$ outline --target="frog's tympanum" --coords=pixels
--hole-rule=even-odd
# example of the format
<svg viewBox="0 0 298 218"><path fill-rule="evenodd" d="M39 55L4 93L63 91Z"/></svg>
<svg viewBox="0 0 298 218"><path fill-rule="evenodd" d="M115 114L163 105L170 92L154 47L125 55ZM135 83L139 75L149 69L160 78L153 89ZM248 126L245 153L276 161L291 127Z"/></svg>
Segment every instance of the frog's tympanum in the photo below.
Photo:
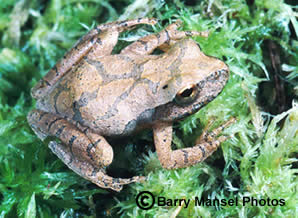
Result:
<svg viewBox="0 0 298 218"><path fill-rule="evenodd" d="M202 161L216 150L221 143L228 138L224 136L217 137L221 130L232 122L231 120L209 133L205 131L197 141L195 146L176 150L171 150L172 132L173 122L183 118L195 112L212 100L220 93L228 79L229 73L227 65L216 58L206 56L189 36L206 36L207 32L183 31L178 31L181 21L171 24L159 33L146 36L129 45L118 54L111 54L121 32L128 30L140 24L156 24L156 19L141 18L139 19L110 23L100 25L90 31L74 45L72 49L44 76L32 90L32 96L37 100L36 109L31 111L28 115L28 121L35 133L43 140L48 136L57 137L61 143L52 140L48 146L67 166L78 174L94 183L100 187L120 191L123 185L143 180L143 176L137 176L130 178L112 178L105 173L105 168L113 161L113 150L110 144L106 141L105 137L116 137L129 135L140 129L149 128L153 129L156 151L162 166L168 169L175 169L193 165ZM151 53L157 48L165 53L155 55Z"/></svg>

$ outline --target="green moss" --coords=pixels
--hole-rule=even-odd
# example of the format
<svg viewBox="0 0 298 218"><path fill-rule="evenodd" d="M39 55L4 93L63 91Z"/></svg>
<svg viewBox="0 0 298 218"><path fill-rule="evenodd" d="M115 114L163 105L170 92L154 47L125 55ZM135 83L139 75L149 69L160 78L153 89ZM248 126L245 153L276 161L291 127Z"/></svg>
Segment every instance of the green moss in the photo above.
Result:
<svg viewBox="0 0 298 218"><path fill-rule="evenodd" d="M0 3L0 35L1 39L0 64L0 217L31 217L86 216L97 217L110 215L115 216L149 217L153 216L164 217L174 216L187 217L195 215L205 217L267 217L294 217L297 203L297 178L298 126L298 106L293 99L297 98L297 40L298 26L293 8L289 5L295 1L257 1L220 0L210 1L114 1L56 0L46 1L9 0ZM121 193L114 193L99 188L73 173L38 139L27 124L26 114L35 105L30 96L30 89L83 34L97 23L102 23L118 19L129 19L143 16L156 17L161 21L154 28L146 26L121 35L121 40L114 51L119 51L128 42L146 34L159 31L178 18L184 21L184 30L210 30L209 38L195 38L204 53L225 60L231 71L229 82L221 94L212 102L198 112L175 125L174 145L178 148L192 145L195 139L210 120L215 120L210 129L223 123L232 116L237 118L237 123L224 130L224 134L232 136L229 140L223 143L220 149L203 163L184 169L169 171L162 168L153 149L152 137L148 131L137 137L129 138L125 143L116 141L115 152L116 158L109 170L114 176L128 176L142 174L148 177L145 183L128 185ZM248 205L218 206L195 206L194 197L226 199L242 199L243 196L261 199L285 199L286 204L282 206L254 206ZM167 206L159 207L155 204L151 210L140 210L136 204L136 195L142 191L150 191L156 196L162 196L173 199L178 198L193 199L189 207ZM272 50L272 42L278 50Z"/></svg>

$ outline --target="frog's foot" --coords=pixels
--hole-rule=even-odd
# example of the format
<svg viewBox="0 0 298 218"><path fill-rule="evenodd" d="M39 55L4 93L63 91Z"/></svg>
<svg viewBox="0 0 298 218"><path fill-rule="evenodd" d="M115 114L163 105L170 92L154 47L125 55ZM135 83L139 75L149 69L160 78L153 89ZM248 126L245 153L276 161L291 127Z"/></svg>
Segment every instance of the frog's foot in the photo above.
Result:
<svg viewBox="0 0 298 218"><path fill-rule="evenodd" d="M49 142L49 147L52 151L55 154L71 169L79 175L97 185L102 188L108 188L118 192L122 189L123 185L128 184L135 182L141 182L145 180L145 177L137 176L128 179L116 178L111 177L106 174L103 168L96 167L88 162L77 159L72 155L70 150L68 146L65 146L54 141Z"/></svg>
<svg viewBox="0 0 298 218"><path fill-rule="evenodd" d="M156 48L158 48L164 51L166 51L174 44L179 40L180 40L187 37L194 36L208 37L208 32L206 31L201 32L193 31L180 31L177 29L181 26L182 22L183 21L179 20L174 23L171 24L159 33L146 36L138 40L125 48L121 51L121 54L132 55L148 55L152 53Z"/></svg>
<svg viewBox="0 0 298 218"><path fill-rule="evenodd" d="M217 137L221 132L224 128L230 125L236 121L234 117L227 122L209 133L207 131L203 133L202 137L196 141L196 146L189 148L185 148L172 151L171 147L172 137L172 125L168 123L159 123L154 126L154 139L157 153L160 161L163 167L167 169L172 169L181 168L193 165L200 162L204 160L209 156L219 147L221 143L228 139L228 137L224 136Z"/></svg>
<svg viewBox="0 0 298 218"><path fill-rule="evenodd" d="M227 136L221 136L216 140L214 140L225 128L229 126L237 120L233 117L226 122L221 125L213 130L214 131L208 132L209 127L211 126L214 121L215 120L210 120L207 125L204 129L202 135L196 140L196 144L209 143L209 144L213 142L214 141L219 141L220 143L223 142L229 138L231 137Z"/></svg>

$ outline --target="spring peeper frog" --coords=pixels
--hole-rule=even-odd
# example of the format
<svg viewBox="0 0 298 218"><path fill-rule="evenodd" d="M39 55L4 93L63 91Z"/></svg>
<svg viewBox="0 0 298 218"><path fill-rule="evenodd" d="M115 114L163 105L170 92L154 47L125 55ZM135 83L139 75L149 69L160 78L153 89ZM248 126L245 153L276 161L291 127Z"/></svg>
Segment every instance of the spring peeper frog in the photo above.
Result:
<svg viewBox="0 0 298 218"><path fill-rule="evenodd" d="M157 20L146 18L139 19L110 23L100 25L88 32L39 82L32 90L32 96L37 100L36 109L31 111L27 118L29 123L39 138L43 140L48 136L56 136L61 142L51 141L48 146L66 165L78 174L94 183L100 187L120 191L123 185L143 180L141 176L126 179L120 178L112 178L105 173L105 168L113 161L113 150L110 144L106 141L105 137L127 136L142 128L152 128L154 133L154 141L157 153L162 166L168 169L175 169L193 165L204 160L227 138L223 136L216 138L225 126L229 125L232 121L227 122L210 133L205 131L197 141L195 146L172 151L171 147L173 122L183 118L195 112L212 100L221 92L229 76L229 70L225 63L213 57L206 56L189 36L207 36L206 32L178 31L181 21L171 24L159 33L146 36L129 45L118 54L112 55L111 53L118 40L119 33L131 29L139 24L155 24ZM151 53L157 48L165 52L156 56Z"/></svg>

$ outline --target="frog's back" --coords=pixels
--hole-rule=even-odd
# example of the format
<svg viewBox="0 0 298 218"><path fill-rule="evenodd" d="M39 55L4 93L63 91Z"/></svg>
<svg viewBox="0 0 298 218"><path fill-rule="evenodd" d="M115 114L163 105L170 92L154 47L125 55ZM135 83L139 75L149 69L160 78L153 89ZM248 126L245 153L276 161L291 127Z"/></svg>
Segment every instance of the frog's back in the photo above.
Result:
<svg viewBox="0 0 298 218"><path fill-rule="evenodd" d="M144 60L132 59L126 56L120 55L112 55L110 56L101 57L96 60L87 59L83 59L66 74L53 89L49 95L37 102L37 108L68 118L74 122L78 122L85 126L89 126L97 132L103 135L118 135L127 134L134 130L134 125L127 124L135 118L136 114L135 108L146 107L146 100L140 98L147 95L147 91L142 84L138 82L142 71ZM149 113L147 116L152 116Z"/></svg>

